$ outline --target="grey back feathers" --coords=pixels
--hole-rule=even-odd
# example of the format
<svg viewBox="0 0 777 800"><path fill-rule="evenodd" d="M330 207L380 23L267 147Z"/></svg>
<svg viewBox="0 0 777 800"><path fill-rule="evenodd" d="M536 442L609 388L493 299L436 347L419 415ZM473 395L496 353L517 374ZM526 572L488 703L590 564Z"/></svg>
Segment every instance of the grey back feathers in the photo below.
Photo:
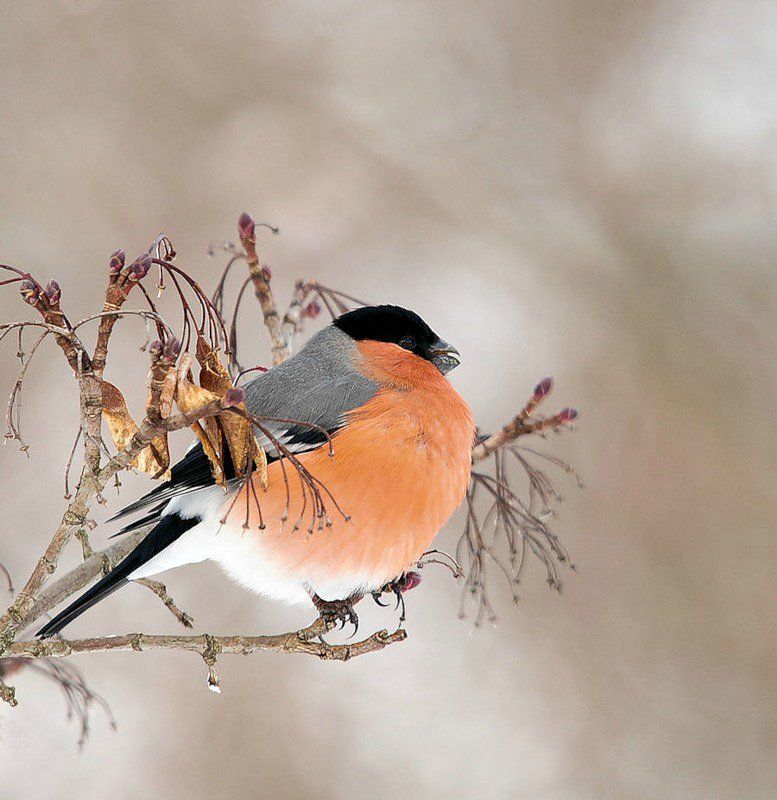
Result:
<svg viewBox="0 0 777 800"><path fill-rule="evenodd" d="M313 423L331 431L343 425L343 415L367 402L378 391L378 385L363 375L355 365L356 343L351 337L331 325L314 335L299 353L245 385L247 407L256 416L279 417Z"/></svg>
<svg viewBox="0 0 777 800"><path fill-rule="evenodd" d="M314 335L302 350L285 362L260 375L245 386L247 408L258 417L273 417L294 422L267 421L262 424L270 436L256 429L257 440L266 453L269 461L277 460L279 453L273 439L295 454L315 449L327 443L327 436L320 430L299 423L312 423L331 435L344 425L346 413L366 403L378 391L378 385L360 373L355 365L356 341L332 325ZM165 510L171 499L214 485L209 462L199 442L171 469L171 478L119 512L112 519L123 518L140 510L153 507L144 517L122 529L120 534L154 523ZM224 465L228 480L236 476L231 461Z"/></svg>

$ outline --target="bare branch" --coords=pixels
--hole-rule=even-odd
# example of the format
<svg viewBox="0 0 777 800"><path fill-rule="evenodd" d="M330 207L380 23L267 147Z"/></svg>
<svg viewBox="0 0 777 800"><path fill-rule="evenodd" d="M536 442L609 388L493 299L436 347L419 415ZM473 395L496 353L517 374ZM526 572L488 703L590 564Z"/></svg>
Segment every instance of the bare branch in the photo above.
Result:
<svg viewBox="0 0 777 800"><path fill-rule="evenodd" d="M28 369L38 348L49 334L49 331L44 331L35 342L23 363L9 397L6 416L6 437L18 441L22 451L27 453L28 447L21 435L21 406L20 397L25 377Z"/></svg>
<svg viewBox="0 0 777 800"><path fill-rule="evenodd" d="M38 561L29 579L7 611L0 618L0 646L3 636L17 629L26 618L34 603L34 597L47 576L55 571L60 553L76 527L93 524L87 518L90 500L101 491L116 472L129 466L136 455L149 444L162 430L171 431L182 429L203 418L216 415L231 407L238 395L229 395L189 413L181 413L165 419L158 419L153 422L147 416L125 449L109 460L95 475L83 474L74 498L63 515L61 522L50 543Z"/></svg>
<svg viewBox="0 0 777 800"><path fill-rule="evenodd" d="M151 590L163 603L170 611L173 615L185 628L193 628L193 618L177 606L172 598L168 593L165 584L161 582L147 578L139 578L135 582Z"/></svg>
<svg viewBox="0 0 777 800"><path fill-rule="evenodd" d="M472 458L473 463L477 462L486 458L501 447L512 442L519 437L552 428L557 428L568 424L578 417L578 413L575 409L565 408L558 412L550 418L537 420L532 422L530 418L540 404L551 392L553 385L552 378L545 378L537 384L530 399L517 415L497 432L479 442L473 447Z"/></svg>
<svg viewBox="0 0 777 800"><path fill-rule="evenodd" d="M101 551L96 552L58 580L46 585L37 595L34 603L21 623L21 629L30 625L67 598L86 587L94 578L109 571L112 566L120 561L146 537L148 530L140 530L126 535L112 545Z"/></svg>
<svg viewBox="0 0 777 800"><path fill-rule="evenodd" d="M390 644L404 640L408 634L401 628L391 633L386 630L379 631L359 642L337 645L330 644L319 638L337 624L319 618L311 626L296 632L273 635L258 636L166 635L152 635L135 633L104 637L72 640L18 641L9 645L6 651L9 657L46 658L68 657L74 654L113 651L140 651L156 649L176 650L194 652L204 656L210 651L215 651L215 655L226 654L248 655L258 651L269 651L307 654L326 660L338 660L342 661L382 649Z"/></svg>
<svg viewBox="0 0 777 800"><path fill-rule="evenodd" d="M474 624L477 628L485 620L495 623L496 617L489 597L486 577L488 563L493 564L505 577L511 589L514 602L519 602L518 591L528 549L545 565L548 585L560 592L562 584L556 564L568 564L573 570L568 554L545 520L551 515L550 500L561 499L546 474L532 465L526 456L526 451L545 458L541 453L516 446L515 441L520 437L566 426L578 416L576 410L566 408L549 418L532 419L537 407L546 399L553 387L552 378L545 378L536 385L530 399L514 418L493 435L481 438L472 449L472 465L490 459L493 466L494 476L473 469L466 497L467 513L464 530L457 545L457 556L465 565L459 616L465 618L464 607L468 597L476 607ZM507 454L511 454L524 470L528 480L528 503L524 502L514 489L506 465ZM548 460L570 472L569 466L550 456ZM483 494L488 500L483 513L478 499Z"/></svg>
<svg viewBox="0 0 777 800"><path fill-rule="evenodd" d="M265 325L270 335L273 363L277 365L286 359L290 355L291 350L282 333L281 324L273 294L270 285L270 273L268 269L260 264L256 248L257 243L256 238L254 220L244 211L238 222L238 231L242 244L245 249L246 259L257 299L261 308Z"/></svg>
<svg viewBox="0 0 777 800"><path fill-rule="evenodd" d="M281 328L283 339L290 348L294 337L302 332L302 325L305 314L305 302L311 291L312 287L301 280L297 280L290 303L284 315Z"/></svg>

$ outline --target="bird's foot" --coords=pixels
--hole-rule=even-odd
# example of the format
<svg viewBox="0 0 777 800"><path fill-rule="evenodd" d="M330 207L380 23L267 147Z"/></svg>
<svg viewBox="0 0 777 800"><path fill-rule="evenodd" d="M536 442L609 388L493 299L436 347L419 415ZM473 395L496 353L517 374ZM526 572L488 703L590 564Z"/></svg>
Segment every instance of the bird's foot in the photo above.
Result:
<svg viewBox="0 0 777 800"><path fill-rule="evenodd" d="M355 594L343 600L339 600L329 601L323 600L315 594L311 594L311 599L317 610L320 618L324 620L328 625L338 625L342 630L348 622L354 626L354 631L353 636L358 631L359 619L353 607L362 597L362 594Z"/></svg>
<svg viewBox="0 0 777 800"><path fill-rule="evenodd" d="M394 580L387 583L379 590L372 593L373 601L383 607L390 605L381 601L382 595L387 594L393 594L396 599L395 609L401 607L400 623L405 621L405 606L403 594L419 585L421 581L421 574L415 571L411 571L404 573Z"/></svg>

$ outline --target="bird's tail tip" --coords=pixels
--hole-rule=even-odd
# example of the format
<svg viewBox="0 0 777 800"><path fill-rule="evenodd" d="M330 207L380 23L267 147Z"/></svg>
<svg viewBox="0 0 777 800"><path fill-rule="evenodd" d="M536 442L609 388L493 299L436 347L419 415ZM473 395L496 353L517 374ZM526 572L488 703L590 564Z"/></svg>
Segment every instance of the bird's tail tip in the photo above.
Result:
<svg viewBox="0 0 777 800"><path fill-rule="evenodd" d="M72 621L101 600L123 586L128 580L121 575L116 575L116 571L110 573L41 628L35 635L37 639L42 640L48 639L57 634Z"/></svg>

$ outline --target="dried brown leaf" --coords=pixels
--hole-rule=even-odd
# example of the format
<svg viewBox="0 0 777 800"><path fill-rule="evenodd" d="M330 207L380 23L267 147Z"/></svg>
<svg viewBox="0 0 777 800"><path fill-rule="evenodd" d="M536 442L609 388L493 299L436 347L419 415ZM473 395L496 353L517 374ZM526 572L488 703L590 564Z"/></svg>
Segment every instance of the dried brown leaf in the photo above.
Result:
<svg viewBox="0 0 777 800"><path fill-rule="evenodd" d="M195 422L191 427L200 442L209 461L215 482L223 488L226 484L223 462L223 448L221 431L215 417ZM209 390L194 384L191 379L191 358L186 354L181 358L178 370L176 402L182 412L189 413L217 399L217 395Z"/></svg>
<svg viewBox="0 0 777 800"><path fill-rule="evenodd" d="M133 465L141 471L149 474L153 479L169 480L171 473L169 468L170 462L170 456L167 431L163 433L153 439L149 446L141 450L133 461Z"/></svg>
<svg viewBox="0 0 777 800"><path fill-rule="evenodd" d="M267 489L267 462L265 453L259 446L253 432L253 426L247 418L231 412L225 412L217 416L216 421L222 432L228 447L237 476L247 475L254 468L259 469L262 488ZM196 356L201 368L200 373L200 382L202 387L212 392L219 397L223 397L233 386L229 373L222 363L217 350L213 349L204 337L199 336L197 341ZM243 403L236 407L245 412L247 407Z"/></svg>
<svg viewBox="0 0 777 800"><path fill-rule="evenodd" d="M267 469L268 465L266 454L263 448L260 447L254 436L254 444L255 448L254 463L256 469L259 473L261 488L266 492L268 488L268 473Z"/></svg>
<svg viewBox="0 0 777 800"><path fill-rule="evenodd" d="M120 450L124 449L138 430L138 426L130 413L123 395L119 389L109 382L103 381L102 388L103 416L115 445ZM134 467L154 478L168 479L170 459L167 435L166 431L156 438L134 458L132 463Z"/></svg>
<svg viewBox="0 0 777 800"><path fill-rule="evenodd" d="M221 362L217 350L213 349L204 337L198 336L196 348L196 357L201 367L199 378L202 387L209 390L222 397L234 386L228 371Z"/></svg>
<svg viewBox="0 0 777 800"><path fill-rule="evenodd" d="M129 412L125 399L118 388L106 381L102 382L102 390L103 416L115 445L119 449L124 449L138 429L137 425Z"/></svg>

